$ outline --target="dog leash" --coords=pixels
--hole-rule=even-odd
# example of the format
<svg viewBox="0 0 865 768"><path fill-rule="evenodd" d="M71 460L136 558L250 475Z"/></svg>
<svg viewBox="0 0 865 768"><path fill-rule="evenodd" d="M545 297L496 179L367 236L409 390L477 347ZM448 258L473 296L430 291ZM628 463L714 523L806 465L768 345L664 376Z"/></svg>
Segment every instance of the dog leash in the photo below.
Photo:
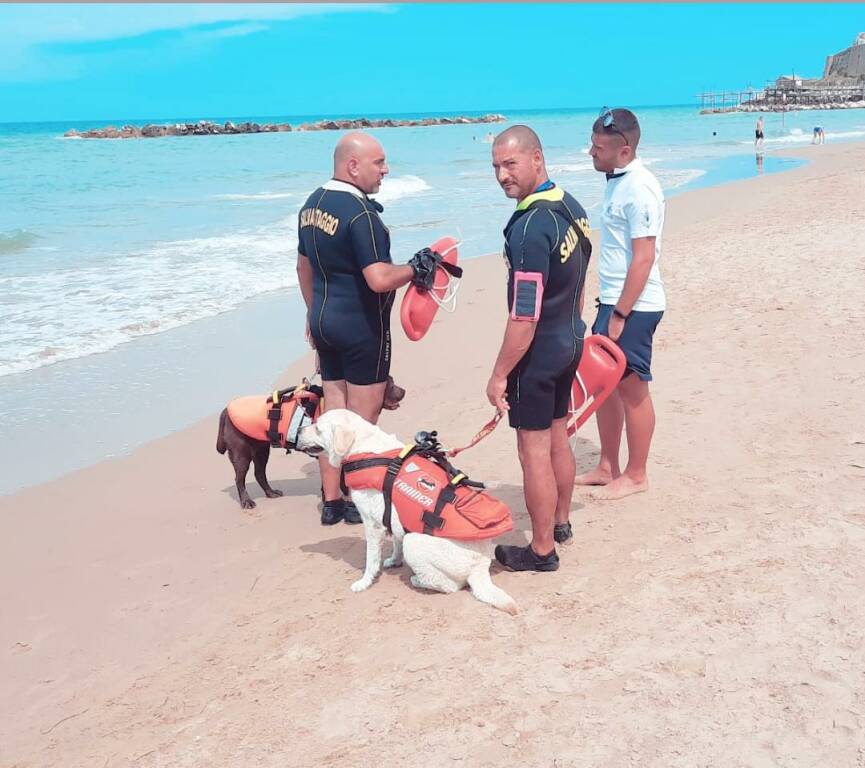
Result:
<svg viewBox="0 0 865 768"><path fill-rule="evenodd" d="M497 411L494 417L482 427L480 431L474 436L468 444L460 448L450 449L445 452L448 457L454 457L465 450L474 446L494 431L502 417L502 412Z"/></svg>

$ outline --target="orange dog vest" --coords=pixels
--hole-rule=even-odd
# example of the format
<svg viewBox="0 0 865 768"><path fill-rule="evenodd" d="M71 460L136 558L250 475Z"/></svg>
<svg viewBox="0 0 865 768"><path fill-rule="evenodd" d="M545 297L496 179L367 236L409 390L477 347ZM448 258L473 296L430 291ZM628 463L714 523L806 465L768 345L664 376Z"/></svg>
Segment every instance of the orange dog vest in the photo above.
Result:
<svg viewBox="0 0 865 768"><path fill-rule="evenodd" d="M496 537L513 529L510 511L506 504L488 494L481 483L474 482L452 467L440 451L432 451L409 445L402 449L380 454L359 454L343 464L344 484L350 489L370 489L382 491L385 498L384 525L391 532L391 502L399 509L399 518L406 532L422 533L458 540L479 540Z"/></svg>
<svg viewBox="0 0 865 768"><path fill-rule="evenodd" d="M305 421L314 422L320 414L323 395L322 387L306 384L276 391L270 397L258 396L239 397L227 404L228 415L233 425L244 434L253 439L271 442L271 447L281 447L289 451L295 448L298 434Z"/></svg>

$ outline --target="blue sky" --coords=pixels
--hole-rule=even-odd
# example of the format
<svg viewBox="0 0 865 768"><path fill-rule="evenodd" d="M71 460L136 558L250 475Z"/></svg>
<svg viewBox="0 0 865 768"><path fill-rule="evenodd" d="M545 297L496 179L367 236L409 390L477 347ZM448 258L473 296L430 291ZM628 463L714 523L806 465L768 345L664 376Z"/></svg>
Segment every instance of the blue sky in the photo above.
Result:
<svg viewBox="0 0 865 768"><path fill-rule="evenodd" d="M267 5L0 5L0 121L19 121L187 118L298 115L338 115L526 109L692 103L699 90L758 86L784 72L820 76L826 55L847 47L865 26L865 4L580 5L538 4Z"/></svg>

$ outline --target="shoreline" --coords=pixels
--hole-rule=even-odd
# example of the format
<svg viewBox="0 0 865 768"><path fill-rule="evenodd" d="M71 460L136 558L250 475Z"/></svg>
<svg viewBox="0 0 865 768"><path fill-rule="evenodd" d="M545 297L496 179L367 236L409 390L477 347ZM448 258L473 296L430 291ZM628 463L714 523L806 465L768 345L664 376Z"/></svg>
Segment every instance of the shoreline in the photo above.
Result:
<svg viewBox="0 0 865 768"><path fill-rule="evenodd" d="M241 394L256 393L241 391L257 381L256 391L266 391L287 362L301 355L306 348L301 332L274 336L269 342L260 339L261 330L275 326L290 329L303 328L303 308L297 288L253 297L238 308L160 333L142 336L106 351L0 378L0 400L11 405L1 419L7 440L0 442L0 465L6 469L0 481L0 497L130 453L150 441L161 439L188 427ZM46 446L56 442L61 433L61 444L74 450L55 452L50 463L32 461Z"/></svg>
<svg viewBox="0 0 865 768"><path fill-rule="evenodd" d="M282 766L291 754L297 766L378 764L384 743L390 760L408 768L467 760L479 764L621 765L674 768L713 763L851 765L865 746L865 718L858 708L863 584L860 425L865 316L856 281L865 240L856 211L865 164L865 144L842 144L796 150L814 161L791 171L694 191L669 200L661 269L668 287L669 309L657 334L654 395L658 418L649 492L607 506L575 494L572 516L577 538L554 575L493 574L522 607L516 619L483 608L467 594L437 595L410 589L407 569L384 574L369 592L354 596L347 588L364 559L363 537L356 527L318 525L316 464L302 456L272 453L268 476L286 494L244 515L234 497L231 467L215 450L216 414L126 455L0 499L0 579L5 616L0 631L0 738L11 764L57 766L135 763L150 768L196 764ZM495 256L475 260L464 278L457 313L438 318L426 339L414 345L395 332L394 375L409 395L382 425L406 440L419 428L435 428L452 445L466 441L491 415L482 392L500 340L505 313L500 260ZM522 543L527 525L513 435L502 427L458 460L472 478L484 481L514 510L515 530L505 541ZM581 469L597 459L597 436L590 425L578 438L576 452ZM278 383L293 382L308 369L308 355L283 370ZM585 318L591 319L596 273L592 269Z"/></svg>

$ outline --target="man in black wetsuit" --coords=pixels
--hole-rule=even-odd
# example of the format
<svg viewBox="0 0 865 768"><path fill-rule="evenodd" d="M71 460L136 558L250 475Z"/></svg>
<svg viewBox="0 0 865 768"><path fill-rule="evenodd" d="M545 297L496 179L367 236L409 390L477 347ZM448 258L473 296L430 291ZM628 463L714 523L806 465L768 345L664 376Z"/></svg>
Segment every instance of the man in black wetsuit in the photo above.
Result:
<svg viewBox="0 0 865 768"><path fill-rule="evenodd" d="M375 424L381 411L391 363L390 314L396 289L410 282L429 289L436 265L429 251L420 251L405 266L391 263L389 233L379 215L383 207L367 196L377 192L388 169L384 151L376 138L361 132L350 132L341 138L334 151L334 177L311 194L299 213L297 275L307 310L307 336L318 352L326 409L348 408ZM342 498L338 471L324 457L320 462L324 500L321 519L326 526L341 521L360 524L361 518L353 505Z"/></svg>
<svg viewBox="0 0 865 768"><path fill-rule="evenodd" d="M497 135L491 152L497 180L507 196L519 202L504 231L508 281L507 297L509 316L503 342L487 387L487 399L501 411L507 410L511 427L517 430L518 452L523 472L525 501L532 523L533 541L525 547L497 545L495 555L499 562L514 570L553 571L560 563L554 546L572 538L569 514L575 475L574 457L569 444L566 426L572 384L581 354L585 326L581 320L584 282L591 252L587 214L577 201L549 180L539 138L529 127L517 125Z"/></svg>

